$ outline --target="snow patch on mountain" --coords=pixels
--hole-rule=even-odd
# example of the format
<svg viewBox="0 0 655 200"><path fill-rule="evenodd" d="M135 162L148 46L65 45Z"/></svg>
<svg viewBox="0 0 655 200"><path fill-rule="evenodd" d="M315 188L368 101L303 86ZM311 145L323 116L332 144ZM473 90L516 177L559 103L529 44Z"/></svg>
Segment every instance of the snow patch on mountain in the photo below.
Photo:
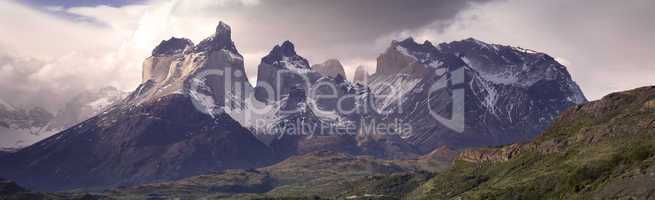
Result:
<svg viewBox="0 0 655 200"><path fill-rule="evenodd" d="M497 84L507 85L520 84L519 81L520 81L517 72L510 70L505 70L497 73L485 72L481 70L479 70L478 73L481 77L483 79L491 82ZM479 66L472 61L468 58L464 56L460 58L469 66L474 69L478 69L482 68ZM532 82L528 83L527 83L523 86L529 86Z"/></svg>
<svg viewBox="0 0 655 200"><path fill-rule="evenodd" d="M283 59L272 64L276 65L283 66L283 68L292 72L300 74L305 74L310 72L311 70L302 60L289 57L286 56L281 58Z"/></svg>
<svg viewBox="0 0 655 200"><path fill-rule="evenodd" d="M191 90L189 93L193 99L197 102L203 112L213 117L215 117L215 113L218 106L215 102L213 97L209 95L207 95L197 91Z"/></svg>
<svg viewBox="0 0 655 200"><path fill-rule="evenodd" d="M403 97L410 95L410 93L417 85L421 80L421 79L411 77L405 74L398 74L393 76L383 77L376 77L370 81L375 84L370 84L371 92L380 100L376 103L379 110L388 110L389 106L396 104L401 102Z"/></svg>
<svg viewBox="0 0 655 200"><path fill-rule="evenodd" d="M546 54L527 49L486 43L473 39L443 43L435 47L428 42L421 44L415 42L412 38L401 41L393 41L385 53L378 57L378 71L367 81L377 101L377 107L391 113L385 114L384 119L398 118L412 124L414 132L406 138L419 148L429 152L431 148L446 144L460 146L500 144L528 138L546 128L556 115L564 109L586 101L577 84L572 80L565 67ZM454 98L453 94L460 89L464 89L464 102L451 102L464 104L466 118L464 128L465 134L453 134L451 130L430 119L433 111L448 116L452 112L450 103ZM431 85L449 85L447 89L428 94L425 88ZM460 78L446 72L462 68L465 74ZM428 112L427 107L434 109ZM396 107L394 102L400 102Z"/></svg>
<svg viewBox="0 0 655 200"><path fill-rule="evenodd" d="M497 103L499 95L496 89L493 84L494 82L487 79L483 78L483 76L474 76L474 81L469 82L469 88L473 88L477 85L481 86L481 90L472 90L473 94L483 99L482 104L488 111L497 117L499 116L496 109L497 107Z"/></svg>
<svg viewBox="0 0 655 200"><path fill-rule="evenodd" d="M401 46L397 46L395 49L402 54L409 57L416 58L414 55L410 54L407 48Z"/></svg>

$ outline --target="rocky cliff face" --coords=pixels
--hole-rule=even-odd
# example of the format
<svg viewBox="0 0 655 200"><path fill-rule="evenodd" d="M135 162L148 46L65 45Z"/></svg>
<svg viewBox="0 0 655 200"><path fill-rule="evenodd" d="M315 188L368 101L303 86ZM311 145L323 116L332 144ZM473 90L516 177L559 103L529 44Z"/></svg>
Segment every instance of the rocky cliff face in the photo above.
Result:
<svg viewBox="0 0 655 200"><path fill-rule="evenodd" d="M44 139L60 131L71 127L102 112L106 109L122 100L128 94L113 87L106 87L98 90L88 90L74 96L55 114L52 114L47 110L37 107L29 109L17 108L6 103L0 102L0 147L25 147Z"/></svg>
<svg viewBox="0 0 655 200"><path fill-rule="evenodd" d="M243 59L231 39L231 28L226 24L221 22L216 29L216 33L194 46L190 40L182 38L173 38L161 42L153 51L153 55L144 62L144 77L142 85L138 88L138 92L130 95L129 100L133 103L140 103L172 94L189 93L195 99L202 100L197 103L206 103L210 101L221 107L226 106L233 109L235 105L227 105L225 99L243 99L253 90L247 79L243 63ZM216 112L214 108L204 107L209 112Z"/></svg>
<svg viewBox="0 0 655 200"><path fill-rule="evenodd" d="M507 46L489 44L473 39L441 44L434 46L427 41L419 45L412 38L398 42L393 42L387 51L378 58L378 71L369 78L369 86L376 97L378 109L387 113L382 119L389 120L397 119L409 123L413 128L412 134L406 137L409 142L425 153L441 145L447 145L457 148L476 146L498 145L528 140L547 127L563 110L586 101L578 86L572 80L565 67L546 54Z"/></svg>
<svg viewBox="0 0 655 200"><path fill-rule="evenodd" d="M346 76L344 69L341 63L336 59L330 59L320 64L318 64L312 65L312 70L313 70L319 73L324 76L327 76L335 78L338 75L342 77L343 78L347 77Z"/></svg>
<svg viewBox="0 0 655 200"><path fill-rule="evenodd" d="M298 55L295 50L294 44L289 41L285 41L282 45L277 45L271 50L267 56L263 57L258 68L257 84L255 96L256 96L258 100L265 102L272 102L280 100L284 95L288 95L291 88L296 87L300 87L305 90L322 75L311 70L309 63L306 59Z"/></svg>
<svg viewBox="0 0 655 200"><path fill-rule="evenodd" d="M183 54L184 56L184 51L191 49L194 45L190 40L182 38L174 38L162 41L153 51L151 57L147 58L143 64L142 83L148 81L161 82L168 77L169 72L171 69L171 65L175 60L180 59Z"/></svg>
<svg viewBox="0 0 655 200"><path fill-rule="evenodd" d="M266 86L273 88L272 93L280 99L269 98L263 102L273 109L254 119L264 123L251 123L260 125L252 126L259 138L284 157L321 150L328 150L356 155L371 155L381 158L412 158L417 157L414 148L396 135L392 136L386 136L376 130L364 130L360 128L365 122L370 122L374 125L378 115L374 107L375 101L368 87L361 84L352 83L339 74L332 76L319 73L313 68L309 68L305 59L296 52L292 43L287 41L277 46L263 59L259 69L258 84L255 95L262 99L262 91ZM333 66L337 66L328 62L319 66Z"/></svg>
<svg viewBox="0 0 655 200"><path fill-rule="evenodd" d="M353 82L358 83L367 83L369 75L368 71L366 66L363 66L361 65L357 67L353 78Z"/></svg>

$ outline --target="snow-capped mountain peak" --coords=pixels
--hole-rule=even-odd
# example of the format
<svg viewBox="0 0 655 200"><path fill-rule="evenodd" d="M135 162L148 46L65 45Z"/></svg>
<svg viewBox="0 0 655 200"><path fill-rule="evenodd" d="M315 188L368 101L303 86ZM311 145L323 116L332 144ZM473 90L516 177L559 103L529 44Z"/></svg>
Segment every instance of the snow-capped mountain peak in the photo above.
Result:
<svg viewBox="0 0 655 200"><path fill-rule="evenodd" d="M447 43L443 43L439 45L440 52L448 54L456 54L471 68L477 72L481 78L494 84L509 85L517 87L528 88L538 83L546 81L562 81L566 86L566 90L570 91L570 101L579 104L586 101L581 91L575 82L572 81L566 67L547 54L523 48L494 44L490 44L471 38L463 40Z"/></svg>

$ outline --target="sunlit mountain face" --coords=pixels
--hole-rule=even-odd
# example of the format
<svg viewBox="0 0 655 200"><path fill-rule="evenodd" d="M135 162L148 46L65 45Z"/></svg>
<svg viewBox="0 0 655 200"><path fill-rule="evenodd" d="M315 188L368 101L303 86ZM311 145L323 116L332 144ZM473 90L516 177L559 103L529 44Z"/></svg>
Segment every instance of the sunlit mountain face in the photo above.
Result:
<svg viewBox="0 0 655 200"><path fill-rule="evenodd" d="M258 0L50 1L30 0L0 2L0 104L0 199L489 199L552 199L647 199L652 189L649 179L655 147L650 143L655 125L655 64L651 59L654 27L648 19L655 4L649 1L605 2L467 0L463 1L334 1Z"/></svg>

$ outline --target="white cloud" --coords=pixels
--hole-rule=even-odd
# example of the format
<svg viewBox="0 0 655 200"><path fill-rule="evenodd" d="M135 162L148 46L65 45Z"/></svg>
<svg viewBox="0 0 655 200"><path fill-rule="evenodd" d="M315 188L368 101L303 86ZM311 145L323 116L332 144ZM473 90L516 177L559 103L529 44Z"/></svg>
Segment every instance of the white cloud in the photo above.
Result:
<svg viewBox="0 0 655 200"><path fill-rule="evenodd" d="M0 5L0 12L4 13L0 19L0 51L3 55L0 65L4 65L0 71L0 76L13 77L9 79L3 79L4 84L0 88L0 93L4 99L13 103L40 105L51 109L55 109L68 99L82 90L113 85L126 90L135 88L141 69L140 64L145 55L143 49L134 48L130 43L134 41L131 37L137 24L131 22L140 19L140 13L144 12L144 6L129 6L118 9L104 6L92 8L73 8L64 11L81 15L93 17L107 24L106 26L83 21L74 21L61 17L45 14L32 8L10 1L2 1ZM24 60L34 60L25 65ZM11 16L21 16L19 20ZM23 68L30 68L26 72ZM48 96L48 99L39 96Z"/></svg>
<svg viewBox="0 0 655 200"><path fill-rule="evenodd" d="M71 97L82 90L102 87L110 85L125 90L132 90L140 83L142 62L159 42L173 36L189 38L197 42L211 35L214 31L219 19L226 20L233 26L238 26L240 21L229 16L218 16L212 13L194 11L204 7L233 5L256 6L261 2L257 0L204 0L191 2L174 0L149 1L146 5L131 5L119 7L104 6L63 8L59 7L45 8L50 11L62 12L93 19L93 22L74 20L65 17L45 13L36 9L11 1L0 1L0 10L3 14L0 18L0 54L4 59L0 60L0 77L12 77L0 80L3 84L0 88L0 94L3 99L13 103L19 102L26 105L39 105L54 110ZM248 75L256 75L256 66L267 51L241 51L246 57L246 62L249 66ZM52 97L47 101L36 97L46 95ZM22 16L19 21L13 16ZM34 61L26 65L27 60Z"/></svg>

